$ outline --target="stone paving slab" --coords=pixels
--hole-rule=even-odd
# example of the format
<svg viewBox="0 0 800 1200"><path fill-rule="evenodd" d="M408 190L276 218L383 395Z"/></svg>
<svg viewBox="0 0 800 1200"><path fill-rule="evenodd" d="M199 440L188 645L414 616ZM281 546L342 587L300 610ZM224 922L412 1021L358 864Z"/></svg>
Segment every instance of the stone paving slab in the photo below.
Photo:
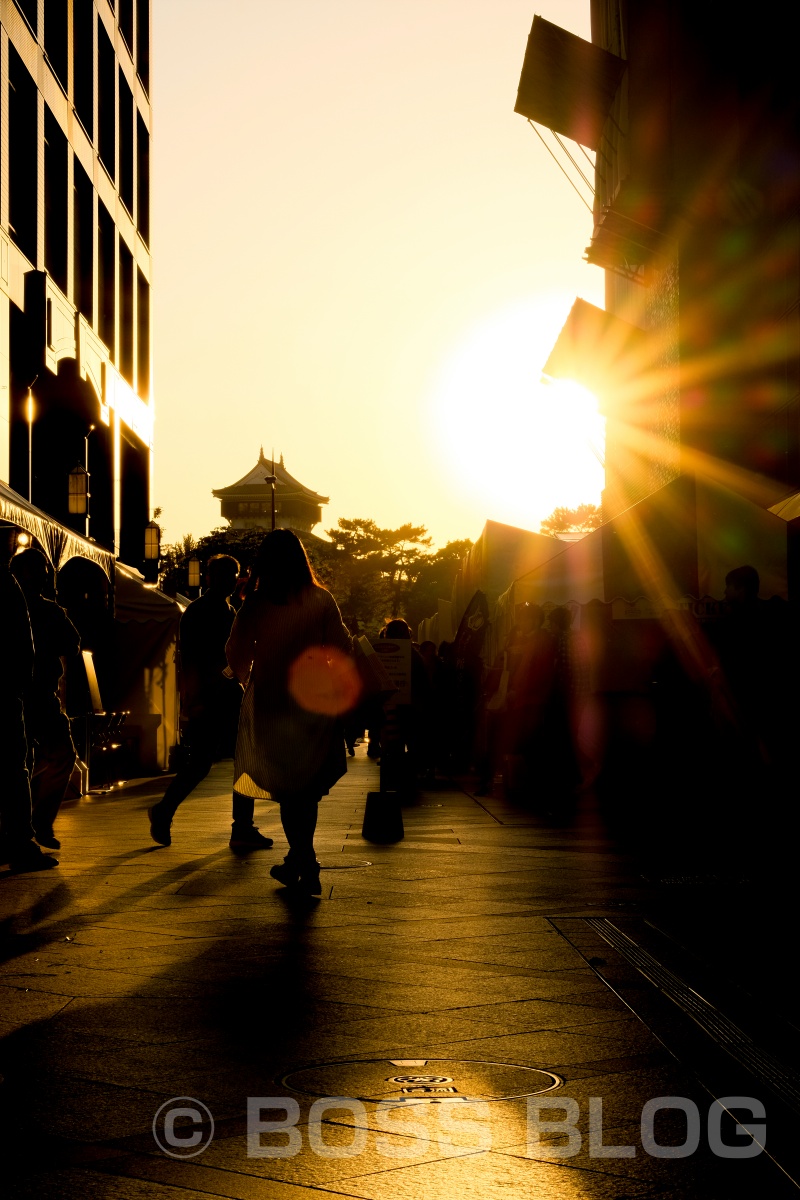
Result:
<svg viewBox="0 0 800 1200"><path fill-rule="evenodd" d="M647 896L647 885L590 814L571 830L555 830L499 799L479 798L443 781L404 812L406 839L394 846L370 846L359 837L366 792L377 787L377 770L361 748L347 775L321 807L319 846L324 887L321 901L297 900L267 876L284 849L275 805L257 801L257 822L276 842L275 850L237 857L228 850L231 764L219 764L178 812L170 848L153 846L145 811L164 786L159 781L66 805L58 821L62 865L54 873L13 877L0 871L0 1105L3 1121L4 1196L53 1199L228 1196L295 1200L337 1195L376 1200L511 1196L609 1200L653 1195L729 1199L744 1180L751 1195L797 1195L797 1190L766 1156L734 1163L711 1155L705 1143L690 1158L653 1158L642 1150L640 1120L646 1102L660 1096L688 1097L705 1117L710 1099L679 1054L671 1053L635 1013L635 997L652 986L640 976L621 999L590 965L598 937L579 926L570 943L549 918L611 913ZM372 1060L418 1079L431 1059L450 1060L457 1081L459 1060L540 1068L558 1077L548 1118L562 1123L532 1142L528 1100L413 1105L384 1115L373 1101L323 1111L283 1078L305 1065ZM157 1145L151 1128L158 1109L182 1096L208 1107L216 1124L213 1140L193 1158L179 1142L173 1157ZM294 1133L247 1133L247 1096L297 1104ZM590 1153L589 1103L601 1097L606 1143L635 1147L632 1159ZM580 1146L570 1158L552 1156L574 1144L561 1132L566 1104L577 1105ZM680 1144L684 1119L673 1112L659 1116L661 1140ZM298 1153L275 1156L291 1135ZM211 1125L197 1126L204 1145Z"/></svg>

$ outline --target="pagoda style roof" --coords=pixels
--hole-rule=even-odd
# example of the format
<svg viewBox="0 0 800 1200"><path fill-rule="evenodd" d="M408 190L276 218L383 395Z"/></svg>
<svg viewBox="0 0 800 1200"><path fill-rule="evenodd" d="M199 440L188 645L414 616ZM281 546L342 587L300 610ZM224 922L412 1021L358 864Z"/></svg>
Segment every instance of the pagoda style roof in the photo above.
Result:
<svg viewBox="0 0 800 1200"><path fill-rule="evenodd" d="M265 478L273 474L273 462L265 457L262 446L256 465L236 483L224 488L212 490L213 496L221 500L259 500L264 498L266 494ZM287 471L281 454L280 459L274 463L275 487L276 495L285 498L293 497L317 505L328 504L330 499L319 494L299 482Z"/></svg>

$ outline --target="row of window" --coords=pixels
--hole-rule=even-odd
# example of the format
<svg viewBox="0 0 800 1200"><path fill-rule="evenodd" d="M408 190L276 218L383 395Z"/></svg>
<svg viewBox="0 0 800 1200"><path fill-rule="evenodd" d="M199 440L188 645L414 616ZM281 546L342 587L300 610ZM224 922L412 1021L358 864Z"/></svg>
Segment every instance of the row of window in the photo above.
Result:
<svg viewBox="0 0 800 1200"><path fill-rule="evenodd" d="M117 237L114 219L96 193L91 180L77 158L73 155L73 185L69 193L69 143L53 113L46 107L44 157L44 266L62 292L68 295L69 223L72 215L73 302L107 345L122 375L145 397L150 392L150 288L123 239ZM37 250L38 201L37 110L35 85L20 61L13 65L15 72L24 71L30 86L27 95L18 83L9 94L9 231L15 243L34 266L40 265ZM95 312L95 222L97 226L97 308ZM119 346L117 351L115 334L118 304L119 308Z"/></svg>
<svg viewBox="0 0 800 1200"><path fill-rule="evenodd" d="M150 229L149 177L150 137L125 75L117 64L114 48L101 22L97 22L97 52L98 114L97 129L94 128L94 32L95 12L92 0L73 0L73 19L76 26L81 19L87 26L74 36L74 105L76 113L98 151L101 162L118 189L120 197L144 240L149 243ZM16 50L9 45L10 137L28 138L34 130L33 146L36 146L36 84ZM66 0L57 0L61 10L67 14Z"/></svg>
<svg viewBox="0 0 800 1200"><path fill-rule="evenodd" d="M38 147L38 97L36 84L13 46L9 44L9 230L13 240L32 263L37 264L37 206L39 190ZM44 180L45 220L45 258L57 264L52 273L57 282L62 275L61 266L66 263L66 246L68 159L69 148L67 138L50 110L45 108ZM128 88L131 106L128 112L127 131L119 140L125 144L126 154L120 153L120 196L129 212L136 217L137 228L146 242L149 238L149 136L137 112L138 129L134 139L132 101ZM75 158L74 173L76 181L86 173Z"/></svg>
<svg viewBox="0 0 800 1200"><path fill-rule="evenodd" d="M35 37L43 41L44 49L51 66L64 89L68 93L69 15L67 0L44 0L43 26L40 30L38 0L15 0L16 5L25 18ZM75 92L74 105L83 122L89 130L84 117L88 114L91 122L94 45L94 0L73 0L73 31ZM150 60L150 0L109 0L112 11L116 10L118 27L145 90L149 90ZM98 26L98 42L103 35L109 41L101 21ZM89 94L87 107L86 100L87 89Z"/></svg>
<svg viewBox="0 0 800 1200"><path fill-rule="evenodd" d="M121 374L137 391L142 398L148 398L150 389L150 290L149 285L122 238L117 238L114 222L102 201L98 200L98 260L97 265L98 309L95 327L100 337L111 350L111 355ZM80 253L76 251L76 292L80 281L80 290L89 304L92 292L91 227L81 245L88 247L82 263L77 262ZM115 330L118 305L119 347L115 354ZM91 323L92 316L76 304Z"/></svg>
<svg viewBox="0 0 800 1200"><path fill-rule="evenodd" d="M270 515L272 510L271 501L267 502L243 502L241 501L236 504L237 515L241 517ZM276 513L280 513L280 505L276 503Z"/></svg>

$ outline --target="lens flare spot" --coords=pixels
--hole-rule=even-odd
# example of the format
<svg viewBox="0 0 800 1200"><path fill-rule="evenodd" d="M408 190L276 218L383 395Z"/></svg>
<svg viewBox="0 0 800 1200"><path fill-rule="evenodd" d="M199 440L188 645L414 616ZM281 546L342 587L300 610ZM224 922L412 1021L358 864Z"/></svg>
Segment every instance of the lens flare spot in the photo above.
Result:
<svg viewBox="0 0 800 1200"><path fill-rule="evenodd" d="M333 647L315 646L307 649L296 659L289 669L288 688L291 695L298 704L307 711L332 716L340 715L352 709L360 698L361 686L356 666L351 658Z"/></svg>

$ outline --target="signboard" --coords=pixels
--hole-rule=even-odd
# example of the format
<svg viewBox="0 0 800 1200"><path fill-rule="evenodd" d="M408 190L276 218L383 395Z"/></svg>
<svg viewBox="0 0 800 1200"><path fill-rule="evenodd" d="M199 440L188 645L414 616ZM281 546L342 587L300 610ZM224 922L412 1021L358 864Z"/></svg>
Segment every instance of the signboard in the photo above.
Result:
<svg viewBox="0 0 800 1200"><path fill-rule="evenodd" d="M612 620L634 620L657 619L662 615L663 607L654 605L652 601L644 597L640 597L633 601L628 601L622 598L615 598L612 602Z"/></svg>
<svg viewBox="0 0 800 1200"><path fill-rule="evenodd" d="M410 704L412 699L411 690L411 661L412 645L409 639L386 639L372 640L372 647L379 658L397 692L393 699L397 704Z"/></svg>

